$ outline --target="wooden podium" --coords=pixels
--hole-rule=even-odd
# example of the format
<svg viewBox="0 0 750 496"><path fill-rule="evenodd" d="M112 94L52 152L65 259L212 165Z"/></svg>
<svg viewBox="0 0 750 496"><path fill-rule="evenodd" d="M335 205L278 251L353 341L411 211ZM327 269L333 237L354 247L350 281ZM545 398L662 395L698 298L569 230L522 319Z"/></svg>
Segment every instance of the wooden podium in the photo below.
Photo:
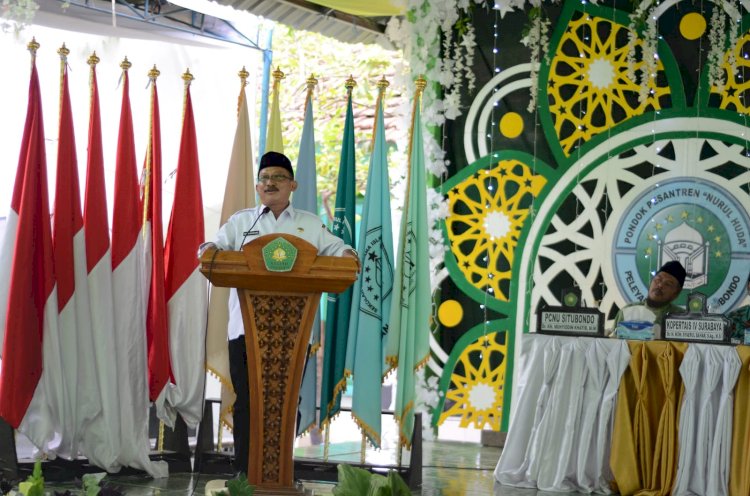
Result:
<svg viewBox="0 0 750 496"><path fill-rule="evenodd" d="M256 494L300 494L294 484L293 446L299 390L312 326L322 292L341 293L353 284L357 276L357 262L351 257L318 256L316 247L301 238L287 234L267 234L247 243L241 251L225 251L207 250L201 257L201 271L215 286L237 288L245 329L250 395L250 445L247 475L249 483L256 487ZM275 261L288 267L274 266ZM290 271L288 266L291 258L293 262Z"/></svg>

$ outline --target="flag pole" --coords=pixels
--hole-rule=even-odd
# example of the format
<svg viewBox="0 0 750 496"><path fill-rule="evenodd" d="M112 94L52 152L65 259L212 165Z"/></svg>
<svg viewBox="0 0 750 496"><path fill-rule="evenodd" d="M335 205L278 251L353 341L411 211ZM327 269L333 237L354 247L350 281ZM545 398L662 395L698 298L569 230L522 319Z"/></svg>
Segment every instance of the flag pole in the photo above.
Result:
<svg viewBox="0 0 750 496"><path fill-rule="evenodd" d="M148 139L146 153L146 160L144 172L144 177L142 178L143 190L143 205L142 234L145 240L149 206L148 204L149 198L151 169L153 130L153 112L154 98L156 90L155 86L156 80L161 73L154 64L153 68L147 73L151 84L151 92L150 99L151 103L149 109L149 124Z"/></svg>
<svg viewBox="0 0 750 496"><path fill-rule="evenodd" d="M63 81L66 67L67 63L67 56L69 55L70 51L66 46L64 42L61 47L57 51L60 57L60 81L59 92L58 121L58 125L60 125L60 121L62 118L63 92Z"/></svg>
<svg viewBox="0 0 750 496"><path fill-rule="evenodd" d="M378 115L378 111L383 105L385 90L390 84L385 78L384 74L383 76L377 83L378 92L378 96L376 102L376 106L373 124L373 132L371 142L371 150L375 149L374 148L375 140L377 129Z"/></svg>
<svg viewBox="0 0 750 496"><path fill-rule="evenodd" d="M306 80L307 91L306 95L305 104L303 115L303 119L306 115L307 111L307 105L312 98L313 92L317 85L318 81L315 77L313 72L311 74Z"/></svg>
<svg viewBox="0 0 750 496"><path fill-rule="evenodd" d="M188 93L190 85L194 79L194 77L190 72L188 67L185 73L183 73L181 77L184 82L183 104L182 113L182 120L184 125L185 114L186 110Z"/></svg>
<svg viewBox="0 0 750 496"><path fill-rule="evenodd" d="M100 62L100 58L97 56L95 51L93 51L91 56L87 60L88 65L90 65L89 83L90 87L90 100L93 99L94 90L93 86L94 76L96 65Z"/></svg>
<svg viewBox="0 0 750 496"><path fill-rule="evenodd" d="M275 151L283 154L283 142L280 112L280 81L285 78L284 72L278 67L272 74L274 80L273 87L273 98L266 138L264 153L268 151Z"/></svg>
<svg viewBox="0 0 750 496"><path fill-rule="evenodd" d="M303 122L305 116L306 118L308 104L312 100L314 91L318 83L318 79L316 79L314 73L311 73L309 77L306 80L307 91L303 115ZM308 353L308 360L314 357L317 359L316 355L320 347L319 336L318 337L318 341L316 343L314 338L312 344L310 347Z"/></svg>
<svg viewBox="0 0 750 496"><path fill-rule="evenodd" d="M244 65L238 73L241 82L239 96L238 94L237 115L239 117L241 107L244 93L244 88L248 85L247 80L250 74L247 70Z"/></svg>
<svg viewBox="0 0 750 496"><path fill-rule="evenodd" d="M40 48L40 44L36 41L35 37L32 37L32 41L27 44L27 49L30 51L31 55L31 60L30 60L32 69L35 64L36 57L37 51Z"/></svg>
<svg viewBox="0 0 750 496"><path fill-rule="evenodd" d="M188 67L181 77L184 82L183 104L182 113L182 121L184 123L189 87L194 77L190 72ZM164 451L164 446L165 424L163 420L159 420L159 425L157 446L157 451L161 453ZM145 189L146 193L144 195L144 217L146 214L146 210L148 198L148 189ZM149 73L149 77L151 78L154 71L156 72L156 76L152 78L154 82L159 73L155 66ZM151 129L149 132L148 158L150 159L151 141ZM148 172L145 177L150 177L150 171L151 164L149 159L147 162ZM152 95L152 102L151 113L153 110L153 92ZM150 181L146 181L146 188L148 188ZM151 122L153 122L153 113L152 115ZM144 227L145 225L145 216L144 218Z"/></svg>
<svg viewBox="0 0 750 496"><path fill-rule="evenodd" d="M426 81L421 74L415 81L417 90L414 96L414 102L412 108L408 148L407 153L408 158L407 169L407 177L405 190L408 197L411 183L411 158L413 145L415 116L416 114L417 106L421 100L421 95L426 85ZM388 365L388 371L383 375L386 376L398 366L398 357L386 357L386 362ZM405 200L402 217L408 217L409 202ZM403 285L403 271L401 274L402 280L398 283ZM399 235L403 237L406 233L402 230ZM406 225L402 223L404 229Z"/></svg>
<svg viewBox="0 0 750 496"><path fill-rule="evenodd" d="M338 302L338 298L348 293L344 292L340 295L335 295L335 299L331 300L327 309L328 315L334 317L326 320L326 350L324 350L324 357L323 384L321 390L321 419L325 414L325 419L321 420L320 424L326 426L326 442L325 451L328 451L328 429L330 423L338 412L337 399L346 388L346 375L342 367L342 378L335 377L336 383L331 387L331 382L329 375L333 375L337 372L328 370L335 368L335 364L331 365L331 355L336 356L335 351L336 342L332 339L336 331L336 325L341 325L336 321ZM351 107L352 93L357 84L351 73L344 83L347 93L347 108ZM343 237L343 227L337 227L337 213L333 219L333 231L335 235L339 228L342 232L339 237ZM340 195L345 195L345 191L337 191L337 205ZM352 223L352 243L354 243L354 223ZM341 223L345 224L345 213ZM347 119L351 117L347 109ZM345 135L348 127L345 123ZM344 152L342 143L342 157ZM329 337L329 328L332 333ZM338 206L334 212L338 212ZM341 177L341 170L338 175ZM331 413L335 408L336 412ZM343 208L339 210L347 210Z"/></svg>
<svg viewBox="0 0 750 496"><path fill-rule="evenodd" d="M272 72L272 75L274 79L274 84L273 88L275 93L274 98L278 98L279 95L280 81L286 77L284 72L277 65L277 69Z"/></svg>
<svg viewBox="0 0 750 496"><path fill-rule="evenodd" d="M345 369L341 378L334 387L329 404L327 407L327 416L332 408L336 403L336 399L346 390L346 384L347 374ZM345 82L345 87L347 91L347 100L351 102L353 90L357 85L356 81L351 73L349 77ZM332 417L328 415L328 423L332 422ZM354 241L354 233L352 233L352 238ZM354 230L354 225L352 225L352 230Z"/></svg>
<svg viewBox="0 0 750 496"><path fill-rule="evenodd" d="M384 76L377 82L378 94L376 101L376 109L374 117L373 130L371 141L371 153L374 153L376 133L379 132L377 128L379 111L383 108L385 91L390 84ZM361 433L360 461L363 466L366 462L366 445L367 437L364 428L364 424L360 425ZM351 374L352 371L346 371Z"/></svg>
<svg viewBox="0 0 750 496"><path fill-rule="evenodd" d="M324 451L324 462L328 462L329 455L330 441L330 422L327 422L325 426L325 430Z"/></svg>

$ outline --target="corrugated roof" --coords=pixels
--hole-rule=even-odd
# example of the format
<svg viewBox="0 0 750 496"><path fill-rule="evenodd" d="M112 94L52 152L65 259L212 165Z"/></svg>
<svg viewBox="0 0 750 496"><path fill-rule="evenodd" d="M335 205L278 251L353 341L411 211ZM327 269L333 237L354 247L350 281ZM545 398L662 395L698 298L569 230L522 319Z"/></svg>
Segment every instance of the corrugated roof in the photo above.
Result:
<svg viewBox="0 0 750 496"><path fill-rule="evenodd" d="M384 33L389 17L361 17L345 13L300 0L217 0L220 4L230 6L238 10L248 12L297 29L313 31L344 42L353 43L376 43L388 48L393 48Z"/></svg>

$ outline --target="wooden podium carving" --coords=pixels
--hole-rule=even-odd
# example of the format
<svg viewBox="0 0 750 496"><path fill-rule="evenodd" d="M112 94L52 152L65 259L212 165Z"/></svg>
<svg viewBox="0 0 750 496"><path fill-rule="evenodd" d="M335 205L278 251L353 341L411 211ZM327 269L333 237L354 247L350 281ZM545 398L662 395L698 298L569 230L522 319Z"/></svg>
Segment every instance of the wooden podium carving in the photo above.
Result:
<svg viewBox="0 0 750 496"><path fill-rule="evenodd" d="M340 293L347 289L357 278L357 262L351 257L318 256L316 247L301 238L287 234L267 234L247 243L241 251L223 251L207 250L201 258L201 272L216 286L237 288L245 330L250 393L250 445L247 475L250 484L256 486L256 494L298 494L294 481L293 448L298 397L311 329L322 292ZM290 271L281 272L268 270L263 250L273 255L271 262L282 260L296 251L296 259Z"/></svg>

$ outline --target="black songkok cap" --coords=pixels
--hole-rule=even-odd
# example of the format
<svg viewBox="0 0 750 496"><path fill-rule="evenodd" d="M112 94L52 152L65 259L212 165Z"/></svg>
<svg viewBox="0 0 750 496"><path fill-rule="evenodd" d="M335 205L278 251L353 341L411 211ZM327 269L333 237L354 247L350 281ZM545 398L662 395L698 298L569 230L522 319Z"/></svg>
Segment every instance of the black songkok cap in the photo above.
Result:
<svg viewBox="0 0 750 496"><path fill-rule="evenodd" d="M264 154L261 158L259 166L258 175L265 167L281 167L288 171L293 180L294 174L291 163L288 157L281 153L271 151Z"/></svg>
<svg viewBox="0 0 750 496"><path fill-rule="evenodd" d="M674 260L666 263L661 267L657 273L664 272L673 276L677 279L681 287L683 287L686 276L686 270L679 261Z"/></svg>

